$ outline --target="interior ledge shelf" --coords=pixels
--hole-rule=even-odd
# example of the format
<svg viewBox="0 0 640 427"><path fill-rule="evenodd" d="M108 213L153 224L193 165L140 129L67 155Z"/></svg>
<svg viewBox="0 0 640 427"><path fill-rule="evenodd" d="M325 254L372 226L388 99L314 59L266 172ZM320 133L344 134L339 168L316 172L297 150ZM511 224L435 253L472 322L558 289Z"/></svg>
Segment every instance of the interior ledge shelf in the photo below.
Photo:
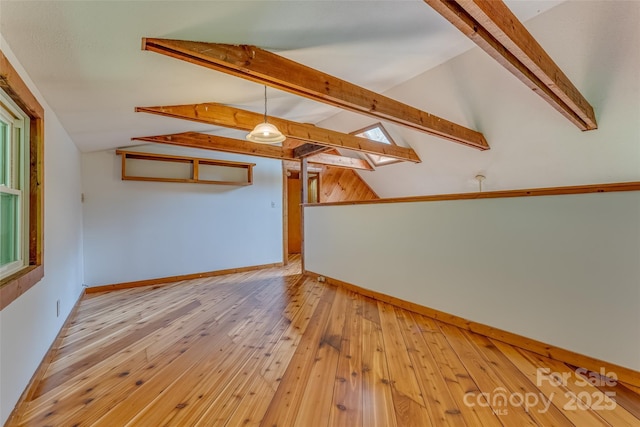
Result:
<svg viewBox="0 0 640 427"><path fill-rule="evenodd" d="M253 184L253 169L255 163L236 162L232 161L161 154L138 152L123 150L116 150L116 155L122 156L121 179L125 180L171 182L245 186Z"/></svg>

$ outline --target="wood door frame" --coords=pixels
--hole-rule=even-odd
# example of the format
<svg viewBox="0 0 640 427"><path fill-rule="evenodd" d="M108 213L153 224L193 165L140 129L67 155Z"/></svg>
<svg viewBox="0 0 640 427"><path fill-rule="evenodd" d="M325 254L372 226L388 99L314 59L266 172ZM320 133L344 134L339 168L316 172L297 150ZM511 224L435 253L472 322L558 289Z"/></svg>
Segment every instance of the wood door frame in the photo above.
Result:
<svg viewBox="0 0 640 427"><path fill-rule="evenodd" d="M291 172L300 173L302 172L294 169L287 165L285 161L282 161L282 204L283 226L283 264L288 266L289 248L288 242L289 234L289 229L288 200L289 196L288 193L288 185L287 181L289 177L287 173ZM321 201L321 192L322 172L314 170L308 174L317 176L318 183L317 186L317 199L319 204ZM304 226L304 218L301 214L301 225ZM304 265L304 261L301 259L301 265ZM301 256L304 257L303 251L301 251ZM302 245L305 243L302 240Z"/></svg>
<svg viewBox="0 0 640 427"><path fill-rule="evenodd" d="M287 181L288 177L287 174L288 170L286 166L284 161L282 161L282 193L283 197L282 202L283 228L283 265L288 265L289 250L288 245L288 185Z"/></svg>

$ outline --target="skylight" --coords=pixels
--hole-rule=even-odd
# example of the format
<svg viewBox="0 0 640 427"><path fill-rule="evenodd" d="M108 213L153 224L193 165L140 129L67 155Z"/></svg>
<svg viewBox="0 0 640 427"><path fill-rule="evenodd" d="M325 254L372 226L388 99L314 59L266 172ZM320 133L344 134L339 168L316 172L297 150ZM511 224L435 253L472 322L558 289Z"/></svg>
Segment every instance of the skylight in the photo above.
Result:
<svg viewBox="0 0 640 427"><path fill-rule="evenodd" d="M397 145L384 128L380 122L363 129L353 132L354 135L390 145ZM374 154L366 153L366 155L374 166L380 166L398 162L398 159Z"/></svg>

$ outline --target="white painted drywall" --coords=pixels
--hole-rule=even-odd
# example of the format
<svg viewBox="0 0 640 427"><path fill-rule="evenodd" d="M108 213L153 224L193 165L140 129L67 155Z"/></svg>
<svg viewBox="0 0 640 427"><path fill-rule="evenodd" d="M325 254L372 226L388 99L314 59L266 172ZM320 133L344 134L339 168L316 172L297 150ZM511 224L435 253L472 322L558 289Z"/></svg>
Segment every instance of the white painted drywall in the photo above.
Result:
<svg viewBox="0 0 640 427"><path fill-rule="evenodd" d="M44 254L45 272L42 280L0 312L0 425L4 423L59 331L82 291L83 264L82 259L82 212L80 200L81 188L81 164L79 151L60 124L55 114L48 106L3 38L0 38L0 48L45 109L45 155ZM60 300L60 316L56 316L56 300Z"/></svg>
<svg viewBox="0 0 640 427"><path fill-rule="evenodd" d="M282 170L280 161L253 157L159 145L148 145L134 150L256 163L254 170L254 184L249 186L231 186L198 184L128 181L121 181L121 159L113 150L83 154L84 234L85 283L89 286L110 284L282 262Z"/></svg>
<svg viewBox="0 0 640 427"><path fill-rule="evenodd" d="M496 190L630 181L640 180L640 48L640 1L567 1L526 22L526 26L549 54L593 106L597 117L598 130L582 132L479 48L475 48L386 92L388 96L460 124L483 132L492 149L482 152L398 126L382 122L398 142L412 147L423 161L419 164L398 163L377 168L375 172L358 171L380 197L393 197L478 191L478 184L474 178L479 172L485 175L484 190ZM355 113L342 112L318 125L349 132L378 121Z"/></svg>
<svg viewBox="0 0 640 427"><path fill-rule="evenodd" d="M633 369L640 370L640 191L577 195L340 206L305 207L305 263L307 270L448 313Z"/></svg>

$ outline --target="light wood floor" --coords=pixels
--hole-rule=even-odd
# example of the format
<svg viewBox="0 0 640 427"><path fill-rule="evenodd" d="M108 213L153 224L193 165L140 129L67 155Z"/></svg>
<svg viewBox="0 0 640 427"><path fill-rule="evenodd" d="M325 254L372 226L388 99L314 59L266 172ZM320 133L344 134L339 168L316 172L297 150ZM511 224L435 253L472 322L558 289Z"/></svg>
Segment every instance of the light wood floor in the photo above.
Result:
<svg viewBox="0 0 640 427"><path fill-rule="evenodd" d="M299 265L296 261L287 268L277 268L157 286L88 295L81 302L45 372L23 404L18 407L9 425L38 426L245 426L418 426L445 425L468 426L640 426L640 394L622 385L590 384L566 365L445 324L296 274ZM562 384L556 379L569 376Z"/></svg>

